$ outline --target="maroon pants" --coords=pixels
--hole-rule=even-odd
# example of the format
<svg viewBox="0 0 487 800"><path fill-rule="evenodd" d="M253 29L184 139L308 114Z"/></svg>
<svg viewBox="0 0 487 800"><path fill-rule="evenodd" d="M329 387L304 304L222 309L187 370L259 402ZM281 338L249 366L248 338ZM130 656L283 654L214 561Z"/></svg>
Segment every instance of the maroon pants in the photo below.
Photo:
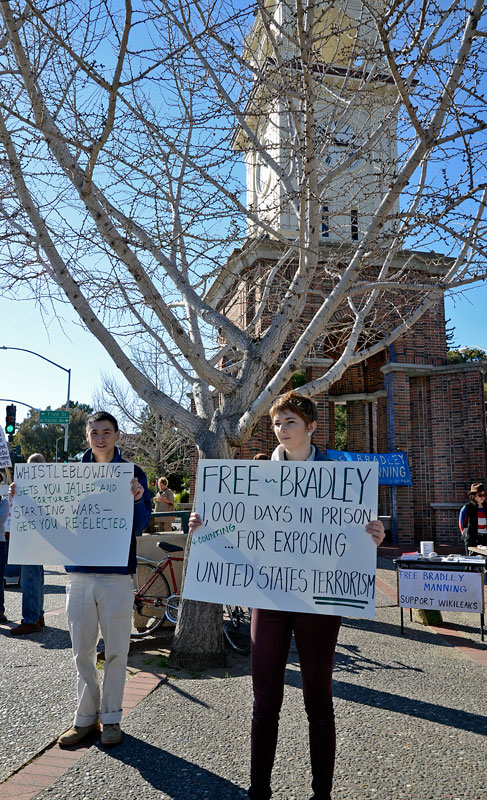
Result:
<svg viewBox="0 0 487 800"><path fill-rule="evenodd" d="M252 613L251 635L252 639L252 672L254 700L251 736L251 784L248 796L254 800L268 800L271 796L270 782L277 742L279 716L283 698L285 671L292 633L294 633L301 668L304 702L309 724L310 757L312 772L312 787L316 800L330 800L333 777L335 753L335 729L332 694L332 674L336 643L341 622L340 617L307 613L254 609Z"/></svg>

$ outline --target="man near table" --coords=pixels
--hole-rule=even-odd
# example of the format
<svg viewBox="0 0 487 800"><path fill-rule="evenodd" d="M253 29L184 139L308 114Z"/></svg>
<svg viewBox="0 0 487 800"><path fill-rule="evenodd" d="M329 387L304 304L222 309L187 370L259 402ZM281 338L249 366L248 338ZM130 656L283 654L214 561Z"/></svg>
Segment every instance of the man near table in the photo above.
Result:
<svg viewBox="0 0 487 800"><path fill-rule="evenodd" d="M98 729L100 720L103 727L101 743L107 746L119 744L122 737L120 725L127 659L129 647L133 604L133 588L131 575L136 571L136 536L148 526L151 514L151 501L145 473L135 464L135 473L130 485L134 501L133 525L127 566L122 567L72 566L66 567L69 577L67 592L67 613L78 680L78 703L73 726L58 738L58 744L63 747L74 746L90 733ZM86 435L90 448L83 456L83 461L104 463L124 461L116 444L120 435L116 419L108 412L97 412L87 420ZM100 629L104 640L105 650L104 679L101 694L96 665L96 647Z"/></svg>

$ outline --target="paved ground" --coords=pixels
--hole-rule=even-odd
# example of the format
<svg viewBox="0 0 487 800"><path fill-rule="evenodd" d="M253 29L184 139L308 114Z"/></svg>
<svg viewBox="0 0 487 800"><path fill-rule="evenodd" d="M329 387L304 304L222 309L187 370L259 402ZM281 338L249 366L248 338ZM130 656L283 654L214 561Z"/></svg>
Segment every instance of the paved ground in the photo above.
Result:
<svg viewBox="0 0 487 800"><path fill-rule="evenodd" d="M447 615L447 634L407 622L405 637L400 636L399 613L392 598L395 579L390 562L380 561L377 615L375 621L345 619L336 652L335 685L338 749L333 800L485 800L487 645L479 643L478 617L463 614ZM161 637L135 647L130 658L131 670L164 671L169 675L135 707L125 719L123 745L106 752L96 743L74 755L63 773L35 795L43 800L105 800L146 798L150 800L235 800L245 797L248 770L251 693L248 658L231 656L228 668L200 675L171 671L165 667L164 652L167 640ZM8 635L8 628L1 627L0 688L3 697L0 721L0 780L5 780L43 748L55 763L57 751L48 749L53 739L71 723L75 692L75 682L61 592L65 577L54 569L47 574L47 628L41 633L17 640ZM295 652L291 651L286 676L287 684L274 777L274 797L280 800L308 800L310 794L306 728ZM33 797L32 789L23 793L10 779L0 786L0 797ZM6 598L9 618L20 619L20 593L9 591ZM33 762L40 771L48 756ZM137 677L129 679L126 687L135 686Z"/></svg>

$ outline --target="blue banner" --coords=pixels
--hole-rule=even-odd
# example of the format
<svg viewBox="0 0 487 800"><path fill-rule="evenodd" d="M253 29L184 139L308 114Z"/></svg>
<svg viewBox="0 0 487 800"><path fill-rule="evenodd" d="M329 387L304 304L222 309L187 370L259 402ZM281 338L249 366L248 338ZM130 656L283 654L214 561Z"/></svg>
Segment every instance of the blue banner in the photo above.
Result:
<svg viewBox="0 0 487 800"><path fill-rule="evenodd" d="M376 461L379 465L379 485L401 486L407 486L412 485L412 481L408 461L407 454L403 451L399 451L392 453L357 453L330 449L326 449L326 453L327 457L334 461Z"/></svg>

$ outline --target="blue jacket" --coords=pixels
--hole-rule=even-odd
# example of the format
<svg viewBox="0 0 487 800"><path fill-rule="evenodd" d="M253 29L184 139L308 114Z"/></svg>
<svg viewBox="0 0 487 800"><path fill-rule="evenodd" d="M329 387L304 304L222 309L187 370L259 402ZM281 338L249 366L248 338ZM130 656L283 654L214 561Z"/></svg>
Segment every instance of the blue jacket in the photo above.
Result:
<svg viewBox="0 0 487 800"><path fill-rule="evenodd" d="M128 563L126 567L114 566L65 566L66 572L101 573L132 574L136 572L136 536L140 534L148 525L151 517L152 507L151 499L148 487L146 475L138 465L134 464L134 476L144 488L144 493L141 499L134 503L134 511L132 531L129 554ZM122 458L121 452L119 448L115 446L115 452L112 462L126 462L126 459ZM93 461L92 450L90 449L83 454L82 462L89 462Z"/></svg>

